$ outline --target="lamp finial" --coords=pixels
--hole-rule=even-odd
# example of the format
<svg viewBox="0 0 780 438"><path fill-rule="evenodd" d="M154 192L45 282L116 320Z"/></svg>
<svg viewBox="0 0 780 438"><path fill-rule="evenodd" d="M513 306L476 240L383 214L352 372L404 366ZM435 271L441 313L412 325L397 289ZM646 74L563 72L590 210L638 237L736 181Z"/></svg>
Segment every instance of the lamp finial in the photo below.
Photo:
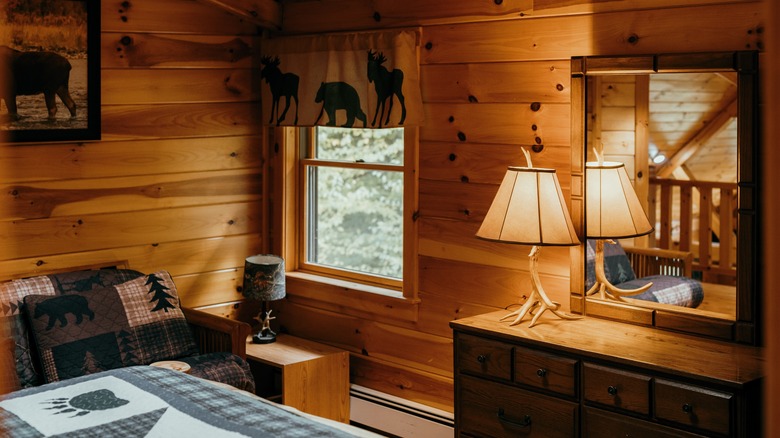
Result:
<svg viewBox="0 0 780 438"><path fill-rule="evenodd" d="M603 156L598 150L595 146L594 149L594 154L596 158L599 165L599 166L603 165ZM603 143L602 145L602 152L603 150Z"/></svg>
<svg viewBox="0 0 780 438"><path fill-rule="evenodd" d="M527 167L529 168L533 168L533 166L530 155L526 148L522 147L521 146L521 151L522 151L525 157L527 163Z"/></svg>

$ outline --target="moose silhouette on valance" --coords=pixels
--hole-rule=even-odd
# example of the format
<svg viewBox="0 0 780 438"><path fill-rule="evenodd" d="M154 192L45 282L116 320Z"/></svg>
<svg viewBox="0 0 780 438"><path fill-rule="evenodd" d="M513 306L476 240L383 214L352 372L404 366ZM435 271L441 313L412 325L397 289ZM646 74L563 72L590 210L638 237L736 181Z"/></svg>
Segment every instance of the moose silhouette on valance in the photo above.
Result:
<svg viewBox="0 0 780 438"><path fill-rule="evenodd" d="M319 125L364 128L378 128L420 125L422 118L422 102L420 93L418 55L419 45L419 32L415 30L395 31L271 39L264 42L261 60L262 100L264 122L271 126L312 126Z"/></svg>

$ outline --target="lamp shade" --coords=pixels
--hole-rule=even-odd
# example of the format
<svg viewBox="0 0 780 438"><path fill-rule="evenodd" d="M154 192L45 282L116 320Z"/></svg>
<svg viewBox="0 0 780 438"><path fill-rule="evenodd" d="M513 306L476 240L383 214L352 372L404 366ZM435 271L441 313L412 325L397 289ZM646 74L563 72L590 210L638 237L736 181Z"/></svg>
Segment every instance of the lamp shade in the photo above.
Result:
<svg viewBox="0 0 780 438"><path fill-rule="evenodd" d="M509 167L494 199L477 233L480 238L510 243L545 246L568 246L580 244L566 206L556 174L554 169L523 167Z"/></svg>
<svg viewBox="0 0 780 438"><path fill-rule="evenodd" d="M586 162L586 234L588 238L626 238L644 235L654 231L627 175L624 164L619 162Z"/></svg>
<svg viewBox="0 0 780 438"><path fill-rule="evenodd" d="M247 298L262 301L271 301L284 298L286 294L285 287L285 274L284 259L278 256L272 255L256 255L246 258L245 265L243 287L243 295Z"/></svg>

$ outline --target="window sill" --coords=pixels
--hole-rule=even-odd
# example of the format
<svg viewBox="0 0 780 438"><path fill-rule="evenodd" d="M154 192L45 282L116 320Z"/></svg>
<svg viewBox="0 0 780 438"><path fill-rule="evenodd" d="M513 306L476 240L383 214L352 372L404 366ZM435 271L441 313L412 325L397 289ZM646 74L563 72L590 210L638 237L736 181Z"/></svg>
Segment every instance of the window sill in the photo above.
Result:
<svg viewBox="0 0 780 438"><path fill-rule="evenodd" d="M419 300L410 299L402 296L401 292L391 289L338 279L299 271L286 273L286 287L287 297L291 302L358 317L367 317L374 320L383 319L393 320L416 321L418 317Z"/></svg>

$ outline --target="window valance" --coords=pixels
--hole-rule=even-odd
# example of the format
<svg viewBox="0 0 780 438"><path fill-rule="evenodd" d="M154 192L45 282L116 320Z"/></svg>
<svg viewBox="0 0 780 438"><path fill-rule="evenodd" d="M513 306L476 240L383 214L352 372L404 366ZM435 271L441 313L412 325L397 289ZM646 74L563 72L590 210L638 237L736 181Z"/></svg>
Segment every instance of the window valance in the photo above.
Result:
<svg viewBox="0 0 780 438"><path fill-rule="evenodd" d="M263 122L271 126L313 126L317 125L376 128L419 125L422 120L422 103L419 80L419 51L420 31L410 30L288 37L263 40L261 64Z"/></svg>

